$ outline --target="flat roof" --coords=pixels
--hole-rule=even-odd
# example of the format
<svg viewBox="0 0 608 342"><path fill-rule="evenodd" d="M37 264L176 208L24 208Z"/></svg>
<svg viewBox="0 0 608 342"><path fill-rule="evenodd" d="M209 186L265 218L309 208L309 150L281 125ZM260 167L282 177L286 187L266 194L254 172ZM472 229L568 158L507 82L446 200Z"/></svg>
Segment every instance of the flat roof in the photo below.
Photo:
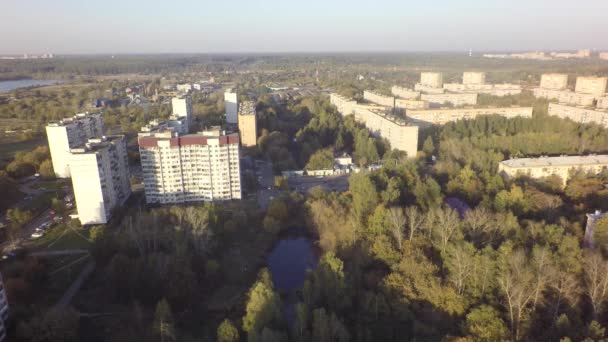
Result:
<svg viewBox="0 0 608 342"><path fill-rule="evenodd" d="M608 155L589 155L587 156L568 156L550 157L528 158L520 158L505 160L499 163L512 168L531 167L561 166L576 166L585 165L604 164L608 164Z"/></svg>

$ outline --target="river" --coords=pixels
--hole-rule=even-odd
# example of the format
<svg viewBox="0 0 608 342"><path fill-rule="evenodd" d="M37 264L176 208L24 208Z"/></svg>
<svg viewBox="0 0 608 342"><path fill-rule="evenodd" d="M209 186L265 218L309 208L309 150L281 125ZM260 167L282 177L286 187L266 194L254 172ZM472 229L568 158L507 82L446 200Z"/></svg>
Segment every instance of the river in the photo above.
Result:
<svg viewBox="0 0 608 342"><path fill-rule="evenodd" d="M40 86L51 85L57 83L62 83L58 80L43 80L25 79L23 80L14 80L0 81L0 93L9 92L16 89L36 86Z"/></svg>
<svg viewBox="0 0 608 342"><path fill-rule="evenodd" d="M295 306L297 299L295 292L301 288L306 280L307 270L314 269L317 265L319 255L310 239L304 236L296 229L289 232L286 237L278 241L268 257L267 261L272 277L275 288L283 297L283 307L284 315L290 327L295 320Z"/></svg>

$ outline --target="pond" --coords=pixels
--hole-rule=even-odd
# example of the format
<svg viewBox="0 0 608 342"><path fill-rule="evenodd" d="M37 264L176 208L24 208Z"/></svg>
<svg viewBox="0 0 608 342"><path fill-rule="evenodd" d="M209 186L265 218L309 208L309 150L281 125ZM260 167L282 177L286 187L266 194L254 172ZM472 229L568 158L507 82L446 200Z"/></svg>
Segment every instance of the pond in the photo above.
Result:
<svg viewBox="0 0 608 342"><path fill-rule="evenodd" d="M301 288L306 280L307 270L316 268L318 261L318 254L310 239L298 235L294 236L290 233L287 237L278 241L267 260L275 288L278 292L287 296L283 301L283 312L289 326L293 326L295 319L295 306L297 299L295 292Z"/></svg>
<svg viewBox="0 0 608 342"><path fill-rule="evenodd" d="M26 79L24 80L14 80L0 81L0 93L9 92L16 89L37 86L51 85L57 83L62 83L58 80L40 80Z"/></svg>

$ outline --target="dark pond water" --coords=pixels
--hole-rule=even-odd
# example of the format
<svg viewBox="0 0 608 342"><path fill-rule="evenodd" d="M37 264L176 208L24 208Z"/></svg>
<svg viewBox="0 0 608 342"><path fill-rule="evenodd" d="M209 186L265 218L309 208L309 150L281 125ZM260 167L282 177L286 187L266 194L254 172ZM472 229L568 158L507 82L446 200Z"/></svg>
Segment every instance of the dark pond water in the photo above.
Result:
<svg viewBox="0 0 608 342"><path fill-rule="evenodd" d="M16 89L29 87L34 86L38 86L49 85L62 82L57 80L35 80L28 79L24 80L16 80L0 81L0 93L4 92L8 92Z"/></svg>

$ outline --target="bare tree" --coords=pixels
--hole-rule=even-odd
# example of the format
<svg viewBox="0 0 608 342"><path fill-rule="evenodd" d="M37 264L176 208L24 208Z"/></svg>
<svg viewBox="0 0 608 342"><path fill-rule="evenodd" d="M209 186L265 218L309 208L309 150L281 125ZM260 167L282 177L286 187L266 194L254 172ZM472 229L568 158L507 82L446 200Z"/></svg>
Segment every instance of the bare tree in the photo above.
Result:
<svg viewBox="0 0 608 342"><path fill-rule="evenodd" d="M450 208L441 208L434 211L433 234L439 245L441 251L444 252L449 242L460 234L460 220L458 214Z"/></svg>
<svg viewBox="0 0 608 342"><path fill-rule="evenodd" d="M547 288L552 272L553 274L552 253L546 246L534 246L532 253L532 257L530 261L530 265L534 274L534 297L532 305L532 309L536 309L538 303L542 298L541 296L543 291Z"/></svg>
<svg viewBox="0 0 608 342"><path fill-rule="evenodd" d="M585 286L586 294L589 298L593 309L594 318L597 318L598 315L605 306L608 292L608 263L597 250L587 254L584 262Z"/></svg>
<svg viewBox="0 0 608 342"><path fill-rule="evenodd" d="M398 207L391 207L388 213L388 215L391 225L391 231L395 240L398 245L399 249L401 251L404 232L403 230L406 223L406 218L404 214L403 209Z"/></svg>
<svg viewBox="0 0 608 342"><path fill-rule="evenodd" d="M416 231L420 230L424 224L425 220L424 214L415 206L410 206L405 209L405 216L407 220L407 224L409 237L408 240L412 240L414 236Z"/></svg>

